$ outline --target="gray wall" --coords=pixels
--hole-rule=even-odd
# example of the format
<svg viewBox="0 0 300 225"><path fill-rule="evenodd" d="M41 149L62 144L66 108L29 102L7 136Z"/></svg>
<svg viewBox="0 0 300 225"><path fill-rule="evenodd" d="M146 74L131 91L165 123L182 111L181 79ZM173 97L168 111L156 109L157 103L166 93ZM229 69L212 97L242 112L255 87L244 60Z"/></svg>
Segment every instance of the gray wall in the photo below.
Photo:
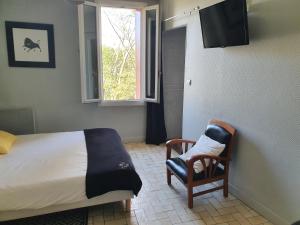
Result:
<svg viewBox="0 0 300 225"><path fill-rule="evenodd" d="M210 118L219 118L229 122L238 129L239 135L230 174L231 191L257 210L272 220L274 224L289 224L300 219L300 178L300 140L299 136L300 112L300 18L299 10L300 5L300 0L254 0L249 3L249 18L250 40L251 44L247 46L211 49L203 49L201 30L198 14L166 23L167 29L187 24L187 45L185 75L186 79L192 79L194 85L185 87L183 125L183 137L188 138L198 138ZM199 5L199 0L163 0L164 19Z"/></svg>
<svg viewBox="0 0 300 225"><path fill-rule="evenodd" d="M143 106L133 107L100 107L96 104L82 104L80 93L79 54L77 12L77 7L64 0L0 0L0 108L32 107L36 116L36 124L37 132L47 132L73 130L94 127L111 127L117 129L120 133L123 139L128 141L143 140L145 135L145 110ZM56 69L23 68L8 67L5 28L4 22L5 20L54 24L55 45L56 57Z"/></svg>
<svg viewBox="0 0 300 225"><path fill-rule="evenodd" d="M162 50L163 70L163 74L164 96L165 116L168 139L175 138L181 138L182 136L183 96L184 84L185 57L186 38L186 27L174 29L162 33Z"/></svg>

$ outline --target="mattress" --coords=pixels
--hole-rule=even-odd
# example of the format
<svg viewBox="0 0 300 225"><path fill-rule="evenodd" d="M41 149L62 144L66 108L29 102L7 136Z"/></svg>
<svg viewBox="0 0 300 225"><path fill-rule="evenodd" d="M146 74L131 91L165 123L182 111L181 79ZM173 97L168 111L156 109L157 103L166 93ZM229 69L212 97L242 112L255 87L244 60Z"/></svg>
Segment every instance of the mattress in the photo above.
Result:
<svg viewBox="0 0 300 225"><path fill-rule="evenodd" d="M76 132L66 132L46 134L24 135L18 136L16 143L14 144L10 153L6 155L0 155L0 211L9 211L27 209L39 209L54 205L69 204L87 200L85 189L85 180L87 168L87 155L84 131L78 131Z"/></svg>

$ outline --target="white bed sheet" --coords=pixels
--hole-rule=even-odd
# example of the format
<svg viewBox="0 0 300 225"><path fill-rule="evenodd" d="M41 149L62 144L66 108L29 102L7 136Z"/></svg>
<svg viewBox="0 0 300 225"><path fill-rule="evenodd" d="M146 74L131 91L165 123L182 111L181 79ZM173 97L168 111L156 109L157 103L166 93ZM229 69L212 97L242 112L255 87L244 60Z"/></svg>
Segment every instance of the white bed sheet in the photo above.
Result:
<svg viewBox="0 0 300 225"><path fill-rule="evenodd" d="M77 202L87 200L85 192L85 181L87 166L87 154L84 134L82 130L75 132L66 132L45 134L25 135L18 136L16 143L14 144L10 153L6 155L0 155L0 211L5 211L27 209L39 209L54 205L68 204Z"/></svg>

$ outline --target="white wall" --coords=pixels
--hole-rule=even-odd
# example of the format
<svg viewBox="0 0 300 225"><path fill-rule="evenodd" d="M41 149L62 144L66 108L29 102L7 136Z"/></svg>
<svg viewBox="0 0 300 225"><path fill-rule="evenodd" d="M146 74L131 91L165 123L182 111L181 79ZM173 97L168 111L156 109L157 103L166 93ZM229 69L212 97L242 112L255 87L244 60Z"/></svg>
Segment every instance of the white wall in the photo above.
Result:
<svg viewBox="0 0 300 225"><path fill-rule="evenodd" d="M229 122L238 129L238 141L231 168L230 175L231 191L267 217L271 219L274 224L290 224L300 219L300 162L300 128L300 26L300 0L252 0L250 3L249 14L250 46L246 46L211 49L203 49L201 30L198 14L166 23L167 29L187 24L187 45L185 75L185 79L191 79L193 83L191 87L185 85L184 97L183 136L187 138L198 138L210 118L219 118ZM164 18L175 15L198 5L199 0L163 0L163 9Z"/></svg>
<svg viewBox="0 0 300 225"><path fill-rule="evenodd" d="M82 104L80 94L80 81L78 31L77 12L77 7L66 0L0 0L0 108L32 107L35 112L38 132L47 132L71 130L75 130L94 127L111 127L117 129L124 140L143 140L145 135L145 108L141 106L137 107L100 107L96 104ZM5 28L5 20L54 24L56 69L24 68L8 67Z"/></svg>

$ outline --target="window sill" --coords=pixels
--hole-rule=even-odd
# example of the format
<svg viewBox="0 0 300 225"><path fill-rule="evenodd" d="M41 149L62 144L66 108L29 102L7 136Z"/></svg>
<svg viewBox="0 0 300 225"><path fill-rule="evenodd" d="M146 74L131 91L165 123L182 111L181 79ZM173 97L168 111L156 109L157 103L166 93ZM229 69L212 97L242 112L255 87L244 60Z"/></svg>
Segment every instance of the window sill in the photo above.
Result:
<svg viewBox="0 0 300 225"><path fill-rule="evenodd" d="M98 105L102 107L112 107L127 106L125 107L132 106L144 106L145 104L145 102L141 100L130 100L126 101L123 100L119 101L103 101L99 102L99 104Z"/></svg>

